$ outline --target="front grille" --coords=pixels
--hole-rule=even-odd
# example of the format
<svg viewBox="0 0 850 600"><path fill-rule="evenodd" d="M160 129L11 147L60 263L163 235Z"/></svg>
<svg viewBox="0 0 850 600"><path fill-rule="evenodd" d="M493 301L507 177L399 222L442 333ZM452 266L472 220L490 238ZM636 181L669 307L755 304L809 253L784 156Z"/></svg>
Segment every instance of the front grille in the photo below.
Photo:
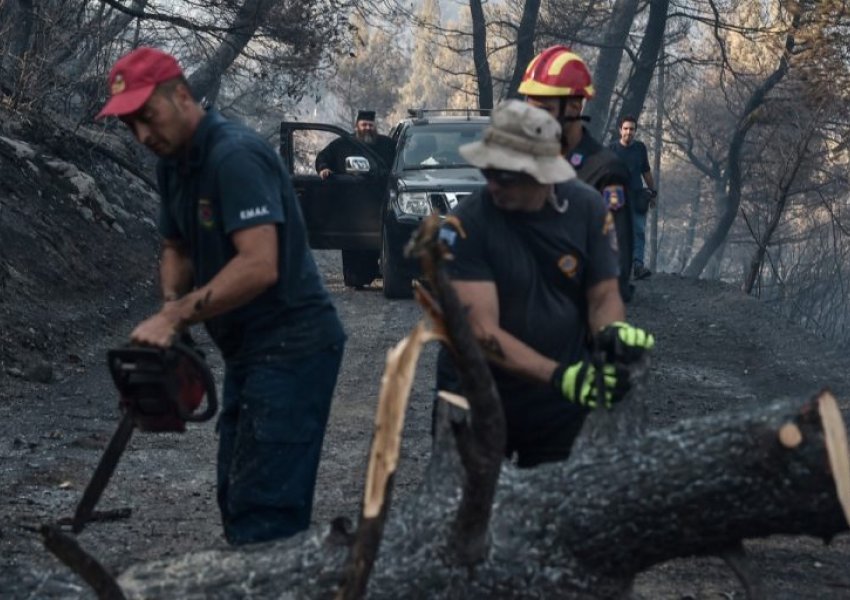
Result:
<svg viewBox="0 0 850 600"><path fill-rule="evenodd" d="M429 199L434 212L441 215L446 215L463 199L471 195L471 192L433 192L429 194Z"/></svg>

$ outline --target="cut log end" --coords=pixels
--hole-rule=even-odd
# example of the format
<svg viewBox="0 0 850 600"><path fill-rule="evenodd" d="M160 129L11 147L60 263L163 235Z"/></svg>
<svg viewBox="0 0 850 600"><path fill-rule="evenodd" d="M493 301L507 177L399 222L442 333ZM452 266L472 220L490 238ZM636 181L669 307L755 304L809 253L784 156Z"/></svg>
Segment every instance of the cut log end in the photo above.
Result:
<svg viewBox="0 0 850 600"><path fill-rule="evenodd" d="M846 428L837 402L830 392L824 390L818 398L818 406L825 438L825 443L838 498L843 510L846 521L850 526L850 451L848 445Z"/></svg>
<svg viewBox="0 0 850 600"><path fill-rule="evenodd" d="M791 449L797 448L802 442L803 438L799 427L793 423L786 423L780 428L778 433L780 442L784 447Z"/></svg>

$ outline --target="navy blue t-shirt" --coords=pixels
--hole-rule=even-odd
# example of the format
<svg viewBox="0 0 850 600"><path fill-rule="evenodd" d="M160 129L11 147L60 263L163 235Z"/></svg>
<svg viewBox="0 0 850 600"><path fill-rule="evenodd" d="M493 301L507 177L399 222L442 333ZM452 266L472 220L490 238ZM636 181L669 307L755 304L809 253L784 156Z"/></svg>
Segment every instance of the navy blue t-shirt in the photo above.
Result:
<svg viewBox="0 0 850 600"><path fill-rule="evenodd" d="M451 280L459 281L492 281L497 290L500 327L541 354L558 362L568 364L587 357L588 330L586 300L587 290L602 281L617 278L619 273L617 245L613 219L598 192L587 184L575 179L555 186L556 196L567 203L566 212L560 213L548 204L539 212L504 211L494 205L487 190L483 188L459 204L453 214L461 225L458 229L450 220L441 228L440 238L447 243L453 257L445 266ZM518 435L557 426L584 410L567 401L549 384L528 381L510 372L491 365L508 421L509 443ZM458 381L447 350L441 349L438 359L437 389L459 392Z"/></svg>
<svg viewBox="0 0 850 600"><path fill-rule="evenodd" d="M274 352L284 356L296 356L316 352L345 338L340 320L324 286L309 248L302 216L290 179L277 154L265 140L245 126L230 122L211 110L201 121L193 137L186 159L160 159L157 169L161 198L159 227L163 237L180 241L187 246L194 270L194 287L200 287L211 281L237 253L230 236L238 230L271 223L277 225L279 281L246 304L204 322L206 328L226 359L239 359L263 352Z"/></svg>
<svg viewBox="0 0 850 600"><path fill-rule="evenodd" d="M648 156L648 152L645 144L639 141L634 141L628 146L624 146L618 141L614 141L609 147L625 164L629 173L631 190L641 190L644 186L642 175L650 170Z"/></svg>

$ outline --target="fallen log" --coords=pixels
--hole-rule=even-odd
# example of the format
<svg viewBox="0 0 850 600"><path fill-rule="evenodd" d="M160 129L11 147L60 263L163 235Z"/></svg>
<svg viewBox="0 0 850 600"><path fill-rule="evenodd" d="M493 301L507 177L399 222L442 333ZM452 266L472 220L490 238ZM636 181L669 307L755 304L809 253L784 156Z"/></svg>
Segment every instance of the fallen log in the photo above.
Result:
<svg viewBox="0 0 850 600"><path fill-rule="evenodd" d="M832 476L819 409L822 403L835 401L826 393L810 400L755 404L737 412L681 422L675 426L584 452L569 461L523 470L503 465L490 524L491 542L488 556L472 569L444 559L452 520L458 506L464 475L451 437L444 428L419 493L398 505L389 519L368 589L370 598L532 598L537 597L618 598L627 592L635 575L655 564L680 556L721 553L741 540L777 534L804 534L827 540L848 529ZM297 598L321 598L335 595L347 551L326 541L327 529L322 527L289 540L242 549L213 551L132 567L118 581L130 598L278 598L288 593ZM793 422L801 431L802 441L792 449L780 442L780 429Z"/></svg>

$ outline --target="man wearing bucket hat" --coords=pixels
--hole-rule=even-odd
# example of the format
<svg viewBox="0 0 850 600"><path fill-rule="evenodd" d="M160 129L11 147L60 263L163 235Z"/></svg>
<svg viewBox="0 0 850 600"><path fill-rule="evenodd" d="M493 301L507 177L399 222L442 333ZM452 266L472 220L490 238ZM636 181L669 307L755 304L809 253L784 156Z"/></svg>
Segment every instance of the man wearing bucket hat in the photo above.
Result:
<svg viewBox="0 0 850 600"><path fill-rule="evenodd" d="M157 175L161 199L159 225L163 240L159 271L164 302L158 312L135 327L130 337L135 343L166 347L185 327L202 321L224 357L225 369L222 413L219 420L218 497L226 540L237 545L293 535L309 526L316 474L334 386L341 361L344 332L308 248L305 228L290 180L276 152L256 133L203 108L193 97L176 58L153 48L139 48L117 60L109 75L111 97L97 117L118 116L139 141L159 156Z"/></svg>
<svg viewBox="0 0 850 600"><path fill-rule="evenodd" d="M599 190L614 218L620 254L620 291L625 302L631 299L634 287L629 281L632 268L633 234L632 214L629 196L630 177L626 165L612 152L596 141L584 125L587 117L582 114L585 102L593 98L595 93L589 69L581 57L566 46L557 45L545 49L531 60L518 90L532 105L542 108L558 120L562 128L561 144L563 154L574 168L579 178Z"/></svg>
<svg viewBox="0 0 850 600"><path fill-rule="evenodd" d="M488 351L507 420L507 456L516 455L518 466L526 467L566 458L589 410L621 400L630 385L624 363L639 358L655 344L653 336L624 322L624 306L618 290L618 254L613 219L597 191L577 179L574 170L560 152L561 125L546 112L516 99L497 105L481 141L461 146L460 152L469 163L481 169L487 185L459 205L439 233L455 258L447 263L448 273L476 335ZM447 350L442 348L438 360L437 389L459 392L457 377ZM606 357L603 362L592 360L589 331Z"/></svg>

